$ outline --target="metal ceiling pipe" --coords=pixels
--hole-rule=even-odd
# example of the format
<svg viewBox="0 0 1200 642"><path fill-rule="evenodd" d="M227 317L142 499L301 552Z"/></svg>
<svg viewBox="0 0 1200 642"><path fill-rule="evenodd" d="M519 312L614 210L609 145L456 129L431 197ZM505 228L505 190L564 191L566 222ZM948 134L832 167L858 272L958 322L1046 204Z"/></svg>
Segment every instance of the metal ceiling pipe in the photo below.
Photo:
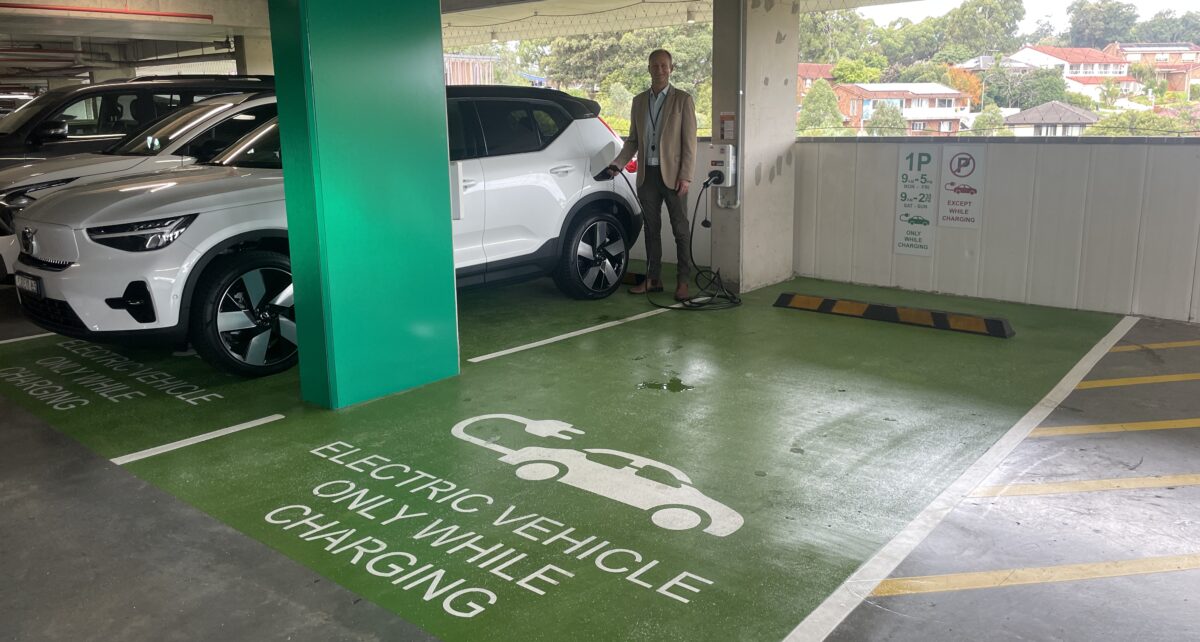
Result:
<svg viewBox="0 0 1200 642"><path fill-rule="evenodd" d="M215 17L211 14L142 10L115 8L106 8L64 5L53 5L30 3L0 2L0 9L17 9L43 11L76 12L81 13L111 14L137 16L158 17L169 17L176 18L206 20L211 23Z"/></svg>

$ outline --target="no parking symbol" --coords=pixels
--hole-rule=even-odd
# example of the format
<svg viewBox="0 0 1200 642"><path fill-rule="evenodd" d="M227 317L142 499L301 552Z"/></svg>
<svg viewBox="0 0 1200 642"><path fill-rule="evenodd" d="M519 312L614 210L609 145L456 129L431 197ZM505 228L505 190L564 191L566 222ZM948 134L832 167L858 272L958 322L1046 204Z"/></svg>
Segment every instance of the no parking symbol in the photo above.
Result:
<svg viewBox="0 0 1200 642"><path fill-rule="evenodd" d="M939 193L938 226L950 227L971 228L977 229L981 227L983 206L983 189L985 181L984 162L986 145L971 145L969 146L947 146L944 151L943 180Z"/></svg>

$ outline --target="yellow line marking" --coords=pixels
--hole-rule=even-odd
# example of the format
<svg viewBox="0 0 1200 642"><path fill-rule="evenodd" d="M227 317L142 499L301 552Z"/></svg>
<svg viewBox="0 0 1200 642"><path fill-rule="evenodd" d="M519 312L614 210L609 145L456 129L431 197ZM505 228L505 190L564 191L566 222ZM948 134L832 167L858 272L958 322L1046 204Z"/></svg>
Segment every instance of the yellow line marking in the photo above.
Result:
<svg viewBox="0 0 1200 642"><path fill-rule="evenodd" d="M948 322L951 329L959 331L964 331L987 334L987 328L986 323L983 318L962 315L948 314Z"/></svg>
<svg viewBox="0 0 1200 642"><path fill-rule="evenodd" d="M1185 374L1165 375L1123 378L1083 381L1075 388L1078 390L1136 385L1200 380L1200 373L1187 373Z"/></svg>
<svg viewBox="0 0 1200 642"><path fill-rule="evenodd" d="M804 295L794 295L790 303L790 307L811 310L816 310L820 307L824 300L823 298Z"/></svg>
<svg viewBox="0 0 1200 642"><path fill-rule="evenodd" d="M1119 478L1045 483L1015 484L980 487L971 493L969 497L990 497L1044 495L1100 491L1157 488L1200 485L1200 474L1184 474L1164 476Z"/></svg>
<svg viewBox="0 0 1200 642"><path fill-rule="evenodd" d="M1030 438L1070 435L1161 430L1195 428L1200 428L1200 418L1193 418L1189 419L1101 424L1039 428L1032 431L1029 436Z"/></svg>
<svg viewBox="0 0 1200 642"><path fill-rule="evenodd" d="M859 302L840 300L833 305L832 312L836 314L856 316L861 316L868 309L868 304Z"/></svg>
<svg viewBox="0 0 1200 642"><path fill-rule="evenodd" d="M882 581L872 592L872 596L891 596L1062 582L1200 569L1200 554L1183 555L1042 567L1036 567L889 579Z"/></svg>
<svg viewBox="0 0 1200 642"><path fill-rule="evenodd" d="M1144 344L1139 344L1116 346L1109 351L1112 353L1133 352L1143 350L1156 350L1180 348L1195 347L1200 347L1200 340L1194 340L1190 341L1184 341Z"/></svg>

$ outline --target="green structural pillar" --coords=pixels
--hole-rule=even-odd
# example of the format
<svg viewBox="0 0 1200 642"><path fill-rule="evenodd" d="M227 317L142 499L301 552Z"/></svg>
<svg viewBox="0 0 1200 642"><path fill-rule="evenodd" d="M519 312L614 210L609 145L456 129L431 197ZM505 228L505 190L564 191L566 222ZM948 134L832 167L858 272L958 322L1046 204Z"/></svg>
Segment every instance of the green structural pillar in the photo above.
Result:
<svg viewBox="0 0 1200 642"><path fill-rule="evenodd" d="M443 74L439 0L268 0L279 108L291 256L294 277L302 394L305 401L331 408L342 407L456 375L459 367L455 285L452 246L445 92Z"/></svg>

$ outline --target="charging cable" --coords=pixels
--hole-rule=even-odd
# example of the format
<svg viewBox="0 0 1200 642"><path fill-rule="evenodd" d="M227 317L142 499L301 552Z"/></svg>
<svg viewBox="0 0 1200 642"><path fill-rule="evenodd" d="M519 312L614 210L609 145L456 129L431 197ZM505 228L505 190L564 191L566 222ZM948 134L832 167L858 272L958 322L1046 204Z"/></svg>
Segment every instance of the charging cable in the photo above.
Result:
<svg viewBox="0 0 1200 642"><path fill-rule="evenodd" d="M704 196L711 185L721 185L725 176L720 172L713 169L703 183L691 216L688 252L688 259L696 272L694 281L699 293L675 305L664 305L654 301L647 289L646 295L649 302L656 307L666 309L692 311L708 311L728 309L741 305L741 298L729 290L724 284L719 271L699 267L694 258L695 226L700 202L706 202L706 213L701 226L707 229L711 228L710 211ZM611 165L592 178L598 182L615 180L617 173L623 178L638 204L640 214L645 218L636 192L625 173Z"/></svg>

